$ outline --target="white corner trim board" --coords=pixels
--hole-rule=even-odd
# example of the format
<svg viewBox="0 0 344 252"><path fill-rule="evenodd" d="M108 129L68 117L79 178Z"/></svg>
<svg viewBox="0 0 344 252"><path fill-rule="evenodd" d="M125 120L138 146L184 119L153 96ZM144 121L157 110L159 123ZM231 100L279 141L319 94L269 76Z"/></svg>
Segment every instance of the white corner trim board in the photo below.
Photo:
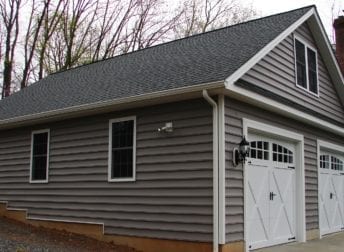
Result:
<svg viewBox="0 0 344 252"><path fill-rule="evenodd" d="M264 136L271 137L278 140L291 142L295 145L295 149L296 157L295 155L296 189L296 226L295 241L302 242L306 242L306 223L305 200L305 188L304 153L304 136L300 134L287 130L267 124L244 118L243 119L243 135L249 137L249 134L260 134ZM243 165L244 177L244 229L245 251L249 251L249 244L248 215L249 211L248 206L248 198L246 195L248 191L248 178L246 172L246 164Z"/></svg>

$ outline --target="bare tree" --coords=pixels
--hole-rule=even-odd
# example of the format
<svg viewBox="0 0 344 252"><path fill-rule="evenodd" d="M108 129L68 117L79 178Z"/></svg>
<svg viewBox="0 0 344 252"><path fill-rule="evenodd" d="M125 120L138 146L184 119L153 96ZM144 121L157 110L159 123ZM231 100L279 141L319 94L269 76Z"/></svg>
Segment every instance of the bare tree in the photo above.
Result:
<svg viewBox="0 0 344 252"><path fill-rule="evenodd" d="M257 15L251 7L244 7L240 4L240 0L179 0L178 7L174 9L168 8L170 2L166 0L62 0L58 1L44 0L24 0L29 8L22 8L21 18L25 28L23 32L19 33L19 11L23 0L0 0L0 28L0 59L4 62L2 82L4 86L2 96L9 95L14 86L23 88L35 80L41 79L47 74L121 54L141 49L177 38L211 30L223 26L243 21ZM14 63L14 55L23 55L23 58Z"/></svg>
<svg viewBox="0 0 344 252"><path fill-rule="evenodd" d="M19 32L19 15L21 3L21 0L0 0L0 16L4 26L5 40L4 56L3 63L4 61L3 70L3 81L2 98L10 95L11 91L12 77L13 66L14 62L14 58Z"/></svg>
<svg viewBox="0 0 344 252"><path fill-rule="evenodd" d="M42 79L44 75L44 66L46 54L46 51L50 40L61 20L62 14L67 6L64 1L58 1L56 5L51 4L47 5L46 15L44 16L43 27L43 31L42 31L36 51L38 59L38 79Z"/></svg>
<svg viewBox="0 0 344 252"><path fill-rule="evenodd" d="M62 28L64 36L66 48L65 60L64 64L62 68L64 70L73 67L77 61L81 58L84 51L87 47L85 47L85 42L90 32L97 13L99 0L94 1L90 0L69 0L70 4L66 9L65 15L63 17L63 26Z"/></svg>
<svg viewBox="0 0 344 252"><path fill-rule="evenodd" d="M42 26L49 6L50 4L50 0L44 0L38 4L35 0L31 0L31 8L27 30L25 37L24 46L24 66L21 78L21 82L20 87L22 89L26 87L28 83L28 80L32 66L32 62L37 45ZM37 5L42 5L40 10Z"/></svg>
<svg viewBox="0 0 344 252"><path fill-rule="evenodd" d="M137 0L130 0L126 2L119 0L106 0L98 20L100 21L99 28L96 28L96 37L94 45L93 55L91 56L92 62L100 59L104 59L115 55L117 51L119 46L123 44L125 37L124 28L127 27L132 18L133 18L135 9L137 5Z"/></svg>
<svg viewBox="0 0 344 252"><path fill-rule="evenodd" d="M244 7L239 0L186 0L179 6L179 11L182 11L182 15L179 23L175 29L175 37L178 38L189 36L195 34L238 23L245 21L253 17L257 16L257 12L251 7Z"/></svg>
<svg viewBox="0 0 344 252"><path fill-rule="evenodd" d="M167 9L164 11L162 7L165 3L163 0L147 0L143 1L139 1L137 8L137 12L136 19L132 28L131 33L127 37L126 46L123 52L132 51L149 47L155 44L163 42L170 39L170 32L174 30L176 24L181 16L181 12L177 12L174 16L169 14Z"/></svg>

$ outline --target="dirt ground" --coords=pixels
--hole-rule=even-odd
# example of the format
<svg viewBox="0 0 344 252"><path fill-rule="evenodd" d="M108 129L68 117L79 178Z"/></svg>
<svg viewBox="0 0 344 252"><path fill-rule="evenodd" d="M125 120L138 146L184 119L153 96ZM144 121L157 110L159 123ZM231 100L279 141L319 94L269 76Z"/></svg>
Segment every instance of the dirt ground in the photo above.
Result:
<svg viewBox="0 0 344 252"><path fill-rule="evenodd" d="M15 221L3 218L0 218L0 252L80 252L135 252L139 252L131 248L123 246L118 246L114 244L98 241L94 239L83 236L60 231L34 227Z"/></svg>

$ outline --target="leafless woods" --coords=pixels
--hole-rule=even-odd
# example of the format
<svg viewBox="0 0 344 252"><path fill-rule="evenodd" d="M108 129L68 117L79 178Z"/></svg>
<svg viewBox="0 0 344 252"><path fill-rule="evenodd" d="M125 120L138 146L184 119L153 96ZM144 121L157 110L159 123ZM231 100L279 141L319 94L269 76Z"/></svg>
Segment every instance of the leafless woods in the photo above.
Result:
<svg viewBox="0 0 344 252"><path fill-rule="evenodd" d="M69 69L82 64L89 63L132 51L145 48L163 42L203 32L249 19L257 15L256 11L249 6L240 5L240 0L182 0L176 1L158 0L10 0L0 0L0 78L3 98L18 90L23 88L53 72Z"/></svg>

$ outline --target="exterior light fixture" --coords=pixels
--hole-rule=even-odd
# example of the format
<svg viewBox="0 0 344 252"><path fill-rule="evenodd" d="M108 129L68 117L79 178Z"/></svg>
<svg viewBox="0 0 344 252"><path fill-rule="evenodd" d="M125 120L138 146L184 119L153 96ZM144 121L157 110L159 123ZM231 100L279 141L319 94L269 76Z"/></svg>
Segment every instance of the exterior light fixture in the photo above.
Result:
<svg viewBox="0 0 344 252"><path fill-rule="evenodd" d="M243 162L247 161L246 160L247 155L249 155L250 148L250 144L246 139L244 135L239 145L239 148L234 148L233 151L233 163L236 167L239 163Z"/></svg>
<svg viewBox="0 0 344 252"><path fill-rule="evenodd" d="M170 133L173 132L173 124L172 122L168 122L162 127L158 128L158 132L166 133Z"/></svg>

